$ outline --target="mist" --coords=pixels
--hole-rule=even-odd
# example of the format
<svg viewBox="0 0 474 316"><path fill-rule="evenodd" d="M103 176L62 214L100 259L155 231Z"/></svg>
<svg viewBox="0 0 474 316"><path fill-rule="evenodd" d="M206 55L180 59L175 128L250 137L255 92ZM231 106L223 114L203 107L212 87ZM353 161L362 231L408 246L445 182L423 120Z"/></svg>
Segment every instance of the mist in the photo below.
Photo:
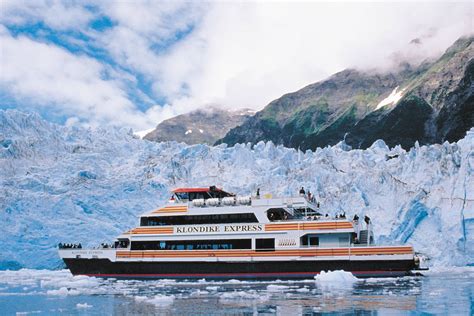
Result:
<svg viewBox="0 0 474 316"><path fill-rule="evenodd" d="M178 107L194 104L217 103L229 108L247 107L259 110L282 94L296 90L306 85L323 79L346 68L356 68L364 70L376 69L380 71L391 71L402 62L408 62L414 65L439 56L457 39L473 30L473 8L469 3L338 3L319 3L269 3L234 5L224 4L216 5L206 16L202 24L190 38L179 44L182 50L173 50L165 59L170 75L177 83L190 86L190 94L185 97L176 96L172 102ZM180 65L187 60L192 60L195 54L200 56L199 61L185 69L175 68L174 64ZM167 93L166 85L162 90Z"/></svg>

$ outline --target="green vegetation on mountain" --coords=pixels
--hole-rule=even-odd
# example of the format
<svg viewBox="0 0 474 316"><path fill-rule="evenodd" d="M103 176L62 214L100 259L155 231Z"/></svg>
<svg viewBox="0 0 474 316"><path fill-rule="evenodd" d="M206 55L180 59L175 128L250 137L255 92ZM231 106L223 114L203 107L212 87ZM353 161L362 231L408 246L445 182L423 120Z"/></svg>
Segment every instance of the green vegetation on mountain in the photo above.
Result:
<svg viewBox="0 0 474 316"><path fill-rule="evenodd" d="M338 73L323 81L309 85L295 92L286 94L267 105L264 109L248 119L241 125L230 130L218 143L225 143L229 144L264 141L269 141L291 147L304 149L322 147L335 144L343 139L354 148L368 148L376 139L382 139L390 146L401 145L405 148L410 148L417 141L421 144L457 140L463 137L466 131L474 125L473 85L474 57L473 36L459 39L436 61L426 61L416 67L404 64L395 72L383 74L349 69ZM380 102L395 92L401 93L401 99L379 106Z"/></svg>

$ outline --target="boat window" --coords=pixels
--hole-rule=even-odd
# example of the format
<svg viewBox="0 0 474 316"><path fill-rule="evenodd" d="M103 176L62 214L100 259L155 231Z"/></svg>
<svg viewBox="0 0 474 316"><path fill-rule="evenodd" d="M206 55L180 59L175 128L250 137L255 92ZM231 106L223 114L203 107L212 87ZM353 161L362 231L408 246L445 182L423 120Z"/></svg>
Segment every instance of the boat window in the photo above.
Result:
<svg viewBox="0 0 474 316"><path fill-rule="evenodd" d="M267 238L263 239L256 239L256 250L259 251L274 251L275 249L275 239L273 238Z"/></svg>
<svg viewBox="0 0 474 316"><path fill-rule="evenodd" d="M128 248L129 242L129 240L127 239L122 239L115 242L115 248Z"/></svg>
<svg viewBox="0 0 474 316"><path fill-rule="evenodd" d="M259 223L254 213L235 213L233 214L219 214L197 215L166 216L146 217L142 217L140 225L143 226L156 226L179 225L213 224L230 223Z"/></svg>
<svg viewBox="0 0 474 316"><path fill-rule="evenodd" d="M304 246L319 246L319 238L317 235L311 234L306 234L301 237L301 245Z"/></svg>
<svg viewBox="0 0 474 316"><path fill-rule="evenodd" d="M209 194L204 192L192 192L190 193L189 194L189 200L191 201L195 199L205 199L209 198Z"/></svg>
<svg viewBox="0 0 474 316"><path fill-rule="evenodd" d="M180 193L175 193L176 198L181 201L187 200L191 201L195 199L207 199L211 197L211 195L207 192L178 192Z"/></svg>
<svg viewBox="0 0 474 316"><path fill-rule="evenodd" d="M349 236L345 236L343 237L339 237L339 245L342 246L348 246L349 244Z"/></svg>
<svg viewBox="0 0 474 316"><path fill-rule="evenodd" d="M292 215L282 208L271 208L267 210L267 216L270 221L278 221L290 219L292 218Z"/></svg>
<svg viewBox="0 0 474 316"><path fill-rule="evenodd" d="M190 189L190 191L188 192L184 192L180 189L179 192L174 192L174 196L179 200L181 201L185 201L186 200L191 201L195 199L202 199L217 198L221 199L225 197L230 197L235 195L216 188L217 187L213 186L208 189L198 190Z"/></svg>
<svg viewBox="0 0 474 316"><path fill-rule="evenodd" d="M298 208L294 210L295 218L302 218L310 216L314 218L312 219L317 219L321 216L324 215L309 207L305 207L307 208Z"/></svg>
<svg viewBox="0 0 474 316"><path fill-rule="evenodd" d="M187 192L184 192L180 193L175 193L176 197L181 201L190 199L189 198L189 196Z"/></svg>
<svg viewBox="0 0 474 316"><path fill-rule="evenodd" d="M150 241L132 241L131 246L131 250L210 250L233 249L251 249L251 239L224 239L220 240L184 240Z"/></svg>

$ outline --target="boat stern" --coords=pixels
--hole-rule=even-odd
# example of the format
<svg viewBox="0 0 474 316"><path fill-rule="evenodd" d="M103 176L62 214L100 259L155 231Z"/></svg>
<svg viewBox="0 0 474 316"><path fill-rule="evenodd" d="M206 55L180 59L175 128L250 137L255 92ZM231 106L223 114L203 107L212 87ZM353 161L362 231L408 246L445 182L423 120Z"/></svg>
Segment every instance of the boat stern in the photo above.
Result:
<svg viewBox="0 0 474 316"><path fill-rule="evenodd" d="M116 248L94 249L70 248L59 248L58 251L59 256L64 262L66 266L71 272L74 275L92 275L102 270L103 264L107 265L115 261L116 255Z"/></svg>

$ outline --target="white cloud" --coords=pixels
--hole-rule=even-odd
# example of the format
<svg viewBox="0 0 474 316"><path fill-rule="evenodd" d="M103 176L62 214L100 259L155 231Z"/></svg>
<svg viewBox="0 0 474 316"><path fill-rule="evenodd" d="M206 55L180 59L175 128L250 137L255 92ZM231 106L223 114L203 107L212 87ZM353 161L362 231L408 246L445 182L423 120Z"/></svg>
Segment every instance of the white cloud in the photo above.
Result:
<svg viewBox="0 0 474 316"><path fill-rule="evenodd" d="M473 8L469 4L423 3L414 4L408 3L383 4L365 3L247 3L239 5L219 2L208 12L203 22L187 41L176 45L163 59L163 76L170 86L162 85L164 93L174 95L182 84L190 87L191 93L185 98L189 104L210 102L223 104L229 107L242 107L261 108L272 100L287 92L298 89L309 83L315 82L347 67L370 68L388 68L400 50L403 58L418 59L438 55L462 34L472 31ZM423 45L414 52L408 44L413 38L422 37ZM429 30L435 30L431 37L424 36ZM172 104L181 102L178 94Z"/></svg>
<svg viewBox="0 0 474 316"><path fill-rule="evenodd" d="M217 2L202 4L186 2L142 1L104 1L97 4L96 10L89 10L80 2L39 1L2 2L0 22L6 25L19 25L41 20L54 30L75 30L87 35L94 46L106 50L116 65L112 66L100 59L72 54L52 43L46 44L27 37L13 37L4 29L2 33L1 80L3 85L18 98L34 100L41 104L94 124L114 123L146 129L171 116L214 103L230 108L248 107L259 109L283 94L320 80L347 67L389 69L401 60L419 62L424 58L438 55L460 36L473 31L473 5L468 3L399 2L395 3L315 2ZM130 85L135 89L135 95L146 104L154 104L153 100L166 98L169 104L152 106L143 112L129 99ZM102 32L92 30L89 25L90 21L105 14L114 22L114 26ZM139 90L137 77L142 77L152 84L152 92ZM422 40L420 45L409 44L414 37ZM71 37L66 39L71 42L84 40Z"/></svg>
<svg viewBox="0 0 474 316"><path fill-rule="evenodd" d="M93 17L92 13L84 7L77 3L54 0L2 0L0 14L0 22L10 24L18 24L43 22L53 28L62 30L71 29L75 29L85 27Z"/></svg>
<svg viewBox="0 0 474 316"><path fill-rule="evenodd" d="M159 58L161 54L160 50L175 42L180 33L188 31L199 19L205 6L197 6L188 2L139 1L132 3L115 1L117 2L103 2L101 8L103 13L110 17L118 25L97 37L98 42L108 49L112 56L123 65L136 70L157 80L161 77L160 64Z"/></svg>
<svg viewBox="0 0 474 316"><path fill-rule="evenodd" d="M56 46L34 41L25 37L13 38L4 28L0 34L0 41L2 45L0 83L1 87L16 95L18 99L28 104L33 104L69 115L86 119L93 125L113 123L139 128L153 124L159 111L155 108L148 114L154 121L149 121L147 114L136 110L135 105L128 99L120 81L103 79L103 74L107 71L106 67L95 60L87 57L74 55ZM76 119L72 119L67 124L79 121Z"/></svg>
<svg viewBox="0 0 474 316"><path fill-rule="evenodd" d="M196 5L191 2L185 1L165 1L143 0L145 1L124 2L126 1L102 2L101 5L103 12L113 20L118 22L123 27L132 30L132 31L151 38L154 42L158 42L174 36L177 31L187 30L194 22L198 21L203 11L207 4Z"/></svg>

